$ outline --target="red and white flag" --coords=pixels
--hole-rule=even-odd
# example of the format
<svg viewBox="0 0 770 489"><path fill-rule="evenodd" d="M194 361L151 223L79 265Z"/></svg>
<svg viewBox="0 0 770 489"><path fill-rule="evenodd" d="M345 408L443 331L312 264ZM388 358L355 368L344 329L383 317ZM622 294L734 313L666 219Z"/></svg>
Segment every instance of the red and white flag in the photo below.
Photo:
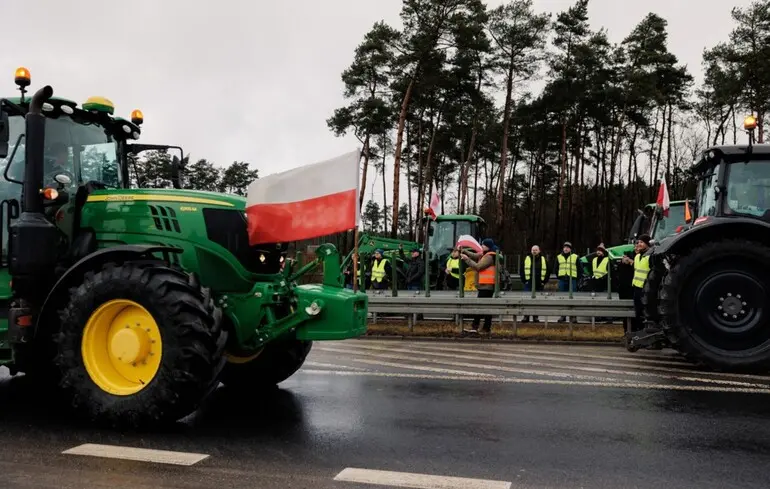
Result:
<svg viewBox="0 0 770 489"><path fill-rule="evenodd" d="M658 194L656 204L662 208L664 217L668 217L669 215L670 202L669 195L667 187L665 180L662 180L660 185Z"/></svg>
<svg viewBox="0 0 770 489"><path fill-rule="evenodd" d="M433 220L436 220L437 216L439 212L440 204L440 200L438 194L433 191L429 207L425 211L430 215Z"/></svg>
<svg viewBox="0 0 770 489"><path fill-rule="evenodd" d="M247 192L246 213L250 245L304 240L354 229L359 225L360 215L358 195L360 151L356 150L335 158L264 177L256 180L249 185Z"/></svg>
<svg viewBox="0 0 770 489"><path fill-rule="evenodd" d="M465 247L473 249L476 253L482 253L483 251L481 246L475 238L469 235L462 235L458 238L457 247L461 248Z"/></svg>

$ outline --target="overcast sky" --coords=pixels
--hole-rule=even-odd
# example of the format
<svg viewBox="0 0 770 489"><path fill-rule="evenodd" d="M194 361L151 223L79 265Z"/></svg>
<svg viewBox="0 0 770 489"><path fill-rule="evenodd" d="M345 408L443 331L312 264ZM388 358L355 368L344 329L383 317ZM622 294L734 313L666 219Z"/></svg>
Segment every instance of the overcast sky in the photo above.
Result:
<svg viewBox="0 0 770 489"><path fill-rule="evenodd" d="M143 142L181 145L193 159L206 158L222 166L235 160L248 161L264 175L342 154L359 146L354 137L335 138L324 122L343 101L340 72L351 63L353 50L373 23L382 19L398 27L401 0L297 0L291 1L243 0L198 1L168 0L96 1L4 0L0 73L3 95L14 95L13 72L17 66L26 66L32 73L32 89L51 83L56 94L82 103L90 95L102 95L114 101L117 113L127 118L134 107L144 111ZM699 78L702 49L727 38L732 25L728 14L733 6L747 6L751 0L591 0L589 9L592 26L606 28L612 41L620 41L650 10L669 21L670 48ZM556 12L569 8L573 0L534 0L537 10ZM490 6L499 5L503 0L487 0Z"/></svg>

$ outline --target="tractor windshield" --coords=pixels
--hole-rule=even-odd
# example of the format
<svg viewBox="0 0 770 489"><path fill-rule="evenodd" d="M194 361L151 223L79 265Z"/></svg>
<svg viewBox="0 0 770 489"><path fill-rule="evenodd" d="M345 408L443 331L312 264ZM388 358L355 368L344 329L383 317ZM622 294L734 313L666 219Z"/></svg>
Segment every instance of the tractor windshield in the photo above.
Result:
<svg viewBox="0 0 770 489"><path fill-rule="evenodd" d="M770 218L768 211L770 204L770 161L753 160L749 163L739 162L730 164L727 169L727 186L725 212L730 214L757 217L765 219Z"/></svg>
<svg viewBox="0 0 770 489"><path fill-rule="evenodd" d="M437 255L442 256L448 254L456 244L460 236L467 235L478 237L478 224L470 221L460 220L454 221L449 220L445 221L435 221L431 223L433 234L430 238L429 243L429 250Z"/></svg>
<svg viewBox="0 0 770 489"><path fill-rule="evenodd" d="M659 241L675 233L677 228L685 223L685 208L684 204L678 204L669 206L669 213L668 217L661 215L656 216L651 235L654 240Z"/></svg>
<svg viewBox="0 0 770 489"><path fill-rule="evenodd" d="M44 185L50 185L55 183L54 177L58 174L65 174L71 178L73 187L89 181L95 181L114 188L121 187L121 176L117 154L117 143L111 134L103 127L89 121L77 119L75 115L47 119L46 126L44 161ZM9 157L2 161L3 172L6 166L11 161L7 174L10 179L21 181L24 173L25 139L18 136L24 133L24 119L20 116L11 116L10 121L10 139ZM17 192L21 191L21 186L17 184ZM3 184L11 184L5 180Z"/></svg>
<svg viewBox="0 0 770 489"><path fill-rule="evenodd" d="M701 177L698 185L696 198L697 200L697 206L695 214L695 217L713 216L716 215L716 194L715 187L719 170L719 165L716 165L710 173Z"/></svg>

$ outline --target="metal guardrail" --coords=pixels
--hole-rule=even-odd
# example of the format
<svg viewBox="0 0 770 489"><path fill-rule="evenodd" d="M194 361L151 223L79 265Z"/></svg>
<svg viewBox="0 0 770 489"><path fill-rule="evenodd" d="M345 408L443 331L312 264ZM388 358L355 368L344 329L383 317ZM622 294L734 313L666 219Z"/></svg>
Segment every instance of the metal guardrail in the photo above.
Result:
<svg viewBox="0 0 770 489"><path fill-rule="evenodd" d="M534 300L529 292L504 292L497 298L459 297L458 292L432 291L430 298L414 291L400 291L396 297L384 292L369 291L369 311L373 314L396 314L408 316L411 325L416 315L455 316L461 321L462 316L481 315L506 316L551 316L633 318L635 314L632 300L618 298L616 293L610 299L603 293L598 294L577 292L573 293L560 293L538 292Z"/></svg>

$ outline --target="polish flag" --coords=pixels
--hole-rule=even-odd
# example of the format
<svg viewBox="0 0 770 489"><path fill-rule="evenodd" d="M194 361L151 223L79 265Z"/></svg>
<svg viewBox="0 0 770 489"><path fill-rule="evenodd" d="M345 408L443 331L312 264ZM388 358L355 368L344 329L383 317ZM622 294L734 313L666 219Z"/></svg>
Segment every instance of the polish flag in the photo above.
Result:
<svg viewBox="0 0 770 489"><path fill-rule="evenodd" d="M425 210L427 214L431 216L431 218L435 221L437 217L439 210L440 204L440 200L438 194L433 191L429 207Z"/></svg>
<svg viewBox="0 0 770 489"><path fill-rule="evenodd" d="M458 240L457 245L458 249L459 248L467 247L472 249L478 253L482 253L482 247L475 238L469 235L461 235Z"/></svg>
<svg viewBox="0 0 770 489"><path fill-rule="evenodd" d="M247 191L246 214L250 245L296 241L334 234L356 228L361 220L358 197L360 151L354 151L335 158L260 178L250 184Z"/></svg>
<svg viewBox="0 0 770 489"><path fill-rule="evenodd" d="M668 218L669 214L670 202L669 195L667 187L665 180L662 180L660 185L656 203L659 206L663 209L663 216Z"/></svg>

